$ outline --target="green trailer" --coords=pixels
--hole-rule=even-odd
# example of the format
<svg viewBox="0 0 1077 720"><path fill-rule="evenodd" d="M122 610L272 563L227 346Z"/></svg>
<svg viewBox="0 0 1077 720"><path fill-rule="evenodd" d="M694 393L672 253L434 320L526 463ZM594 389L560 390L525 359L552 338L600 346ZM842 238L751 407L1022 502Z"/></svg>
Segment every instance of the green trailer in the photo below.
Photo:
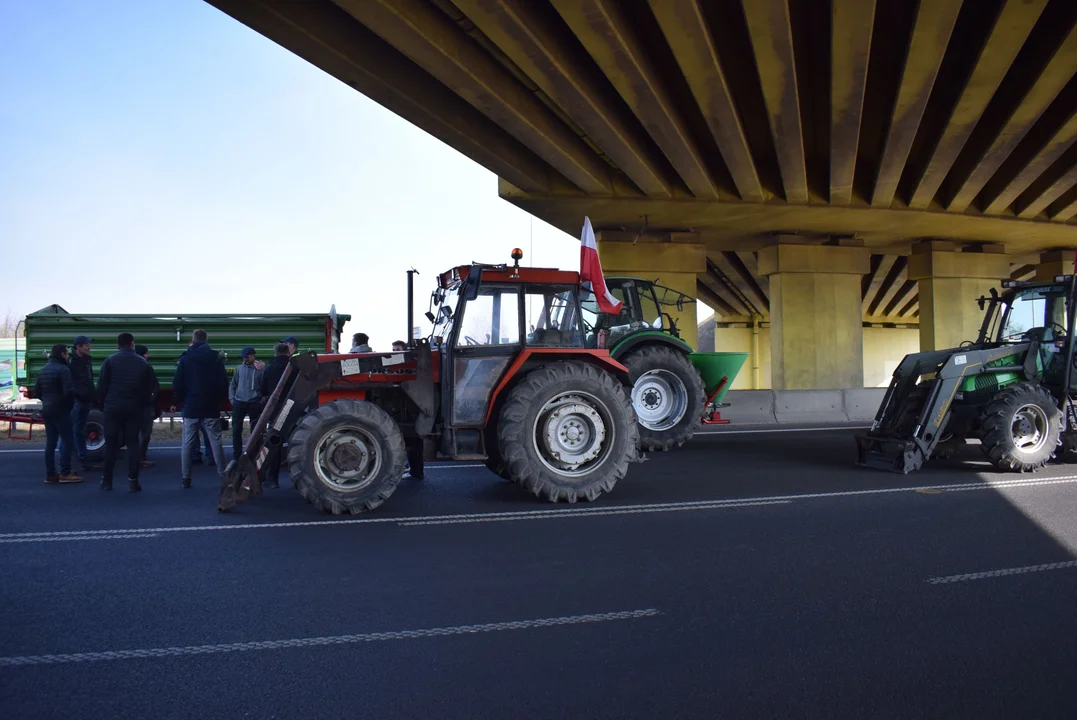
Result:
<svg viewBox="0 0 1077 720"><path fill-rule="evenodd" d="M117 336L124 331L133 334L137 343L149 347L149 358L161 385L157 408L166 413L173 404L171 389L175 366L187 347L194 329L203 329L208 333L210 344L222 357L230 375L241 361L240 353L244 346L254 346L260 359L267 360L273 355L275 346L283 337L294 336L299 342L299 351L334 352L338 351L343 325L350 320L350 315L337 314L334 307L326 314L261 314L237 315L215 314L72 314L56 304L27 315L25 322L25 347L19 347L20 354L25 351L25 370L19 374L16 384L32 390L38 373L45 365L52 346L60 342L70 346L75 336L84 335L95 340L93 349L95 374L104 358L115 351ZM94 412L87 426L88 446L98 450L102 443L101 414ZM229 409L228 403L222 403L222 413Z"/></svg>

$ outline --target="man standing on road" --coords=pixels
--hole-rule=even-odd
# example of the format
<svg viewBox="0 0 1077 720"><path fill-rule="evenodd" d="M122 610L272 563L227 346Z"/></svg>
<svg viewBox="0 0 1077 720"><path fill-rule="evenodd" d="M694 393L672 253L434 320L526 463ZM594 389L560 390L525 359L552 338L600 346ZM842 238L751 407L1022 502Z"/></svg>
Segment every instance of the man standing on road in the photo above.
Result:
<svg viewBox="0 0 1077 720"><path fill-rule="evenodd" d="M249 418L252 430L260 416L263 397L261 390L261 383L265 365L257 361L255 348L248 346L242 349L241 354L243 361L234 371L229 388L229 400L232 406L232 425L233 459L237 461L243 450L242 435L244 418Z"/></svg>
<svg viewBox="0 0 1077 720"><path fill-rule="evenodd" d="M117 337L118 352L108 357L101 365L97 393L104 412L105 438L105 459L101 489L107 491L112 491L114 468L120 446L125 444L128 468L129 492L138 492L142 489L139 482L140 456L140 434L145 409L151 399L151 375L148 363L135 352L134 335L124 332Z"/></svg>
<svg viewBox="0 0 1077 720"><path fill-rule="evenodd" d="M282 339L278 342L288 345L288 355L290 356L296 354L298 347L298 340L293 336L289 336Z"/></svg>
<svg viewBox="0 0 1077 720"><path fill-rule="evenodd" d="M278 385L288 365L290 358L290 347L283 341L275 347L275 356L271 359L266 367L261 379L260 391L262 396L268 400ZM262 487L275 488L279 487L279 474L282 458L282 450L279 446L270 450L266 465L266 479Z"/></svg>
<svg viewBox="0 0 1077 720"><path fill-rule="evenodd" d="M76 394L71 371L68 364L68 351L64 344L53 345L47 364L38 374L34 389L34 396L42 401L42 416L45 422L46 432L45 462L46 468L46 484L69 483L81 482L83 478L71 471L71 456L74 446L72 424L72 410ZM58 440L60 441L61 473L56 474L55 455Z"/></svg>
<svg viewBox="0 0 1077 720"><path fill-rule="evenodd" d="M199 444L199 436L203 427L210 439L213 456L217 460L218 472L222 473L225 468L220 419L220 404L228 396L229 382L223 361L218 353L208 345L208 334L202 329L195 331L192 336L192 344L179 360L173 382L173 398L182 405L183 429L183 444L181 456L182 488L191 488L191 457L194 450Z"/></svg>
<svg viewBox="0 0 1077 720"><path fill-rule="evenodd" d="M151 364L149 368L150 380L150 404L144 408L140 432L140 464L142 468L154 467L155 463L147 459L148 447L151 437L155 420L161 416L157 406L157 397L160 389L160 385L154 369ZM135 352L149 364L149 350L147 346L139 344L135 346Z"/></svg>
<svg viewBox="0 0 1077 720"><path fill-rule="evenodd" d="M94 403L95 395L94 377L91 353L93 339L80 334L73 339L73 351L69 358L69 365L73 380L75 396L72 417L74 444L72 452L76 453L82 471L97 469L89 462L86 441L86 428L88 417ZM61 455L68 451L62 438L59 445Z"/></svg>

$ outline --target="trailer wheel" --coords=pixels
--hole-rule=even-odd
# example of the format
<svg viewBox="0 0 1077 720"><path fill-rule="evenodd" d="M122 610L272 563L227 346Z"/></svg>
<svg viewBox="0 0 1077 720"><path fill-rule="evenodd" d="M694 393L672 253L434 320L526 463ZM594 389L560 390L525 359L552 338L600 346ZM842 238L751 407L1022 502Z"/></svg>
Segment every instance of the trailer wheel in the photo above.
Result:
<svg viewBox="0 0 1077 720"><path fill-rule="evenodd" d="M640 427L639 431L641 447L646 451L667 451L683 445L692 437L700 422L706 397L701 375L685 354L665 345L648 345L625 355L620 361L630 370L633 383L632 402Z"/></svg>
<svg viewBox="0 0 1077 720"><path fill-rule="evenodd" d="M1059 447L1062 427L1062 415L1053 396L1041 386L1025 383L1018 383L1000 390L986 407L980 426L982 449L996 467L1004 471L1028 472L1044 466L1054 455Z"/></svg>
<svg viewBox="0 0 1077 720"><path fill-rule="evenodd" d="M320 406L305 415L290 437L287 459L293 482L304 498L323 511L335 514L359 513L377 508L392 494L401 480L406 454L402 433L393 419L379 407L367 402L349 399L341 399Z"/></svg>
<svg viewBox="0 0 1077 720"><path fill-rule="evenodd" d="M85 438L87 453L87 459L92 462L101 462L104 457L105 436L104 427L104 414L101 410L93 409L88 414L86 423Z"/></svg>
<svg viewBox="0 0 1077 720"><path fill-rule="evenodd" d="M572 503L579 499L592 500L609 491L626 473L630 462L638 459L638 427L628 394L613 376L584 362L557 362L531 371L511 390L500 413L497 435L503 470L509 479L535 494L552 502L565 501Z"/></svg>

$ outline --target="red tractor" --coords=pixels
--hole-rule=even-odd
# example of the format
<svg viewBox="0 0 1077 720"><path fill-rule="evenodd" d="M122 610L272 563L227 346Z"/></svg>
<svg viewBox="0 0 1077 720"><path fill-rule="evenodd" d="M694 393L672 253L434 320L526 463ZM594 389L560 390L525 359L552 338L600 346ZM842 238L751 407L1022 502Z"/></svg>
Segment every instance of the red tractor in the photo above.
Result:
<svg viewBox="0 0 1077 720"><path fill-rule="evenodd" d="M283 452L294 484L307 500L327 513L357 513L377 508L394 492L409 462L414 476L421 477L424 455L435 449L448 459L483 461L493 472L550 501L591 500L612 489L631 463L641 460L638 425L630 394L630 372L604 349L587 349L578 272L519 267L520 251L513 251L514 265L460 265L440 275L427 317L435 324L431 339L414 342L406 352L357 354L300 354L293 357L246 444L244 453L226 469L218 510L224 511L260 491L267 459L272 452ZM409 329L412 314L409 277Z"/></svg>

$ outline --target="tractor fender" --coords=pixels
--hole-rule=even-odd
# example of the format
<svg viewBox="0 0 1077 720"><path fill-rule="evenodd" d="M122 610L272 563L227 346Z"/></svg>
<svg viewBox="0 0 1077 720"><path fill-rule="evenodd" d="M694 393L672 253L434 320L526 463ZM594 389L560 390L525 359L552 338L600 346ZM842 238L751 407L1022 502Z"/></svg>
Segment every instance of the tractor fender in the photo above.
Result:
<svg viewBox="0 0 1077 720"><path fill-rule="evenodd" d="M662 344L673 348L685 354L689 354L695 351L684 341L665 332L654 330L649 330L632 334L615 344L610 350L611 357L615 359L622 357L629 352L644 345L655 344Z"/></svg>
<svg viewBox="0 0 1077 720"><path fill-rule="evenodd" d="M550 348L525 348L508 367L492 393L487 407L484 424L488 423L498 402L499 397L513 382L529 364L552 362L563 360L570 360L586 362L614 375L623 386L630 387L632 382L629 369L611 357L607 350L600 349Z"/></svg>

